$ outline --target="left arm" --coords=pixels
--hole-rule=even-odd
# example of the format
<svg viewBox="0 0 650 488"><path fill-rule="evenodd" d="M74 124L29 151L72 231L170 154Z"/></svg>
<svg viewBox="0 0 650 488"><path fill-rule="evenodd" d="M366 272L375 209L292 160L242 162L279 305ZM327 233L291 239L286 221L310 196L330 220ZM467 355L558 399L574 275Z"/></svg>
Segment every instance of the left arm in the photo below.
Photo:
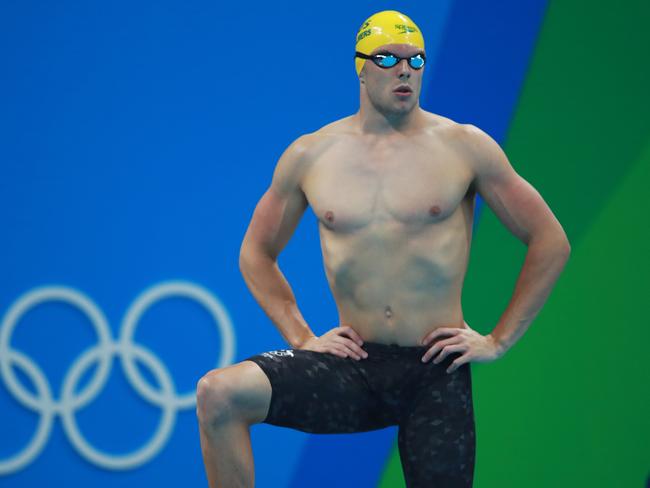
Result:
<svg viewBox="0 0 650 488"><path fill-rule="evenodd" d="M438 328L424 338L423 345L442 335L452 335L451 339L439 340L423 357L423 362L442 350L434 362L439 362L452 351L464 353L449 367L449 373L465 362L475 360L479 362L493 360L504 355L525 332L546 301L570 254L570 244L562 227L546 203L535 189L513 169L502 149L488 134L471 125L461 127L462 135L462 146L469 151L469 156L474 174L474 184L477 191L503 224L528 247L524 263L516 282L512 297L506 309L490 334L482 336L468 327L460 328Z"/></svg>
<svg viewBox="0 0 650 488"><path fill-rule="evenodd" d="M502 149L488 134L470 125L467 129L474 168L476 189L486 203L506 227L528 247L524 263L516 282L514 292L506 309L490 334L498 344L502 356L523 335L546 301L570 254L570 244L562 227L542 197L528 182L515 172Z"/></svg>

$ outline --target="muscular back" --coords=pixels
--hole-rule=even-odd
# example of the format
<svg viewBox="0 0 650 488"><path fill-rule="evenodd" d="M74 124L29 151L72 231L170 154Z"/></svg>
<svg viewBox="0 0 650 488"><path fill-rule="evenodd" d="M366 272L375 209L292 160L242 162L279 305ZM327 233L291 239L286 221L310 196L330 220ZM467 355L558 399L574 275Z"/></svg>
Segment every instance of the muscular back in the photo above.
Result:
<svg viewBox="0 0 650 488"><path fill-rule="evenodd" d="M300 187L318 219L321 245L327 278L338 308L341 325L351 325L367 340L403 344L415 344L429 331L438 326L462 326L461 292L469 254L475 193L472 187L472 171L457 148L454 132L458 126L447 119L432 116L430 124L417 133L409 135L366 135L357 133L346 118L329 125L312 134L308 161L304 164Z"/></svg>

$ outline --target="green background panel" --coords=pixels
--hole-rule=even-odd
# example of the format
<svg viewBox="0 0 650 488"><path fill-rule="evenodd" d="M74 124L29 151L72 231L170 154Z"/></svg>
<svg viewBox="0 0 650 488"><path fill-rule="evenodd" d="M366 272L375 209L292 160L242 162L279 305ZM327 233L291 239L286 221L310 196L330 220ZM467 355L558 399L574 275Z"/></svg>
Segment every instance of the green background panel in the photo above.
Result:
<svg viewBox="0 0 650 488"><path fill-rule="evenodd" d="M477 429L477 459L474 487L644 487L650 470L650 369L648 359L650 321L646 312L649 270L650 206L646 190L650 180L650 1L629 1L616 4L551 0L504 148L514 168L540 192L562 224L572 244L572 255L547 303L524 336L496 363L472 363ZM491 331L508 304L527 248L506 230L490 209L484 207L474 240L463 300L467 323L483 334ZM382 488L405 486L396 445L380 484Z"/></svg>

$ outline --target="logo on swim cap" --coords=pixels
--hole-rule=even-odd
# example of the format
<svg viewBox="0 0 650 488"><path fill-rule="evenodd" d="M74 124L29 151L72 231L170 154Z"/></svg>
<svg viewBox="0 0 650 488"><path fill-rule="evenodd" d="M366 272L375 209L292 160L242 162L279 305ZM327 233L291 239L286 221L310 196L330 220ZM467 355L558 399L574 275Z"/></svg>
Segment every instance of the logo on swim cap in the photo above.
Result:
<svg viewBox="0 0 650 488"><path fill-rule="evenodd" d="M371 30L369 29L358 34L357 39L357 43L362 39L365 37L370 35L371 34Z"/></svg>
<svg viewBox="0 0 650 488"><path fill-rule="evenodd" d="M385 10L374 14L364 21L358 31L356 38L356 51L366 54L369 54L377 48L385 44L409 44L424 49L424 40L420 30L414 22L409 17L404 14L394 10ZM355 60L355 67L358 75L360 73L366 60L358 57Z"/></svg>
<svg viewBox="0 0 650 488"><path fill-rule="evenodd" d="M397 24L396 23L395 28L399 30L402 30L402 34L413 32L418 32L418 29L414 26L408 26L404 24Z"/></svg>

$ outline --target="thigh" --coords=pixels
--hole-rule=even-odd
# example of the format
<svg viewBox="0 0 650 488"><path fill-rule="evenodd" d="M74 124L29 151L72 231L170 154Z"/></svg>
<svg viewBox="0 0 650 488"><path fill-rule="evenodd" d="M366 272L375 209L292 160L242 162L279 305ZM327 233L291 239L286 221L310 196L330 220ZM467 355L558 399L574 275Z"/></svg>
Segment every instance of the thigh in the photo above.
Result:
<svg viewBox="0 0 650 488"><path fill-rule="evenodd" d="M271 402L265 423L292 428L305 432L316 433L346 433L367 431L387 427L384 417L378 413L378 403L376 397L370 390L368 384L355 359L339 357L333 354L303 350L281 350L268 352L246 359L257 364L266 374L272 386Z"/></svg>
<svg viewBox="0 0 650 488"><path fill-rule="evenodd" d="M234 416L251 424L262 422L267 414L271 398L271 385L266 374L255 364L249 361L243 361L238 363L210 371L205 377L211 382L217 395L231 407Z"/></svg>
<svg viewBox="0 0 650 488"><path fill-rule="evenodd" d="M445 370L457 356L453 355L438 365L431 363L425 365L433 368L425 375L412 404L400 420L398 435L398 446L407 486L411 488L436 486L441 487L467 488L472 486L475 458L475 428L472 395L470 363L465 363L450 375Z"/></svg>

